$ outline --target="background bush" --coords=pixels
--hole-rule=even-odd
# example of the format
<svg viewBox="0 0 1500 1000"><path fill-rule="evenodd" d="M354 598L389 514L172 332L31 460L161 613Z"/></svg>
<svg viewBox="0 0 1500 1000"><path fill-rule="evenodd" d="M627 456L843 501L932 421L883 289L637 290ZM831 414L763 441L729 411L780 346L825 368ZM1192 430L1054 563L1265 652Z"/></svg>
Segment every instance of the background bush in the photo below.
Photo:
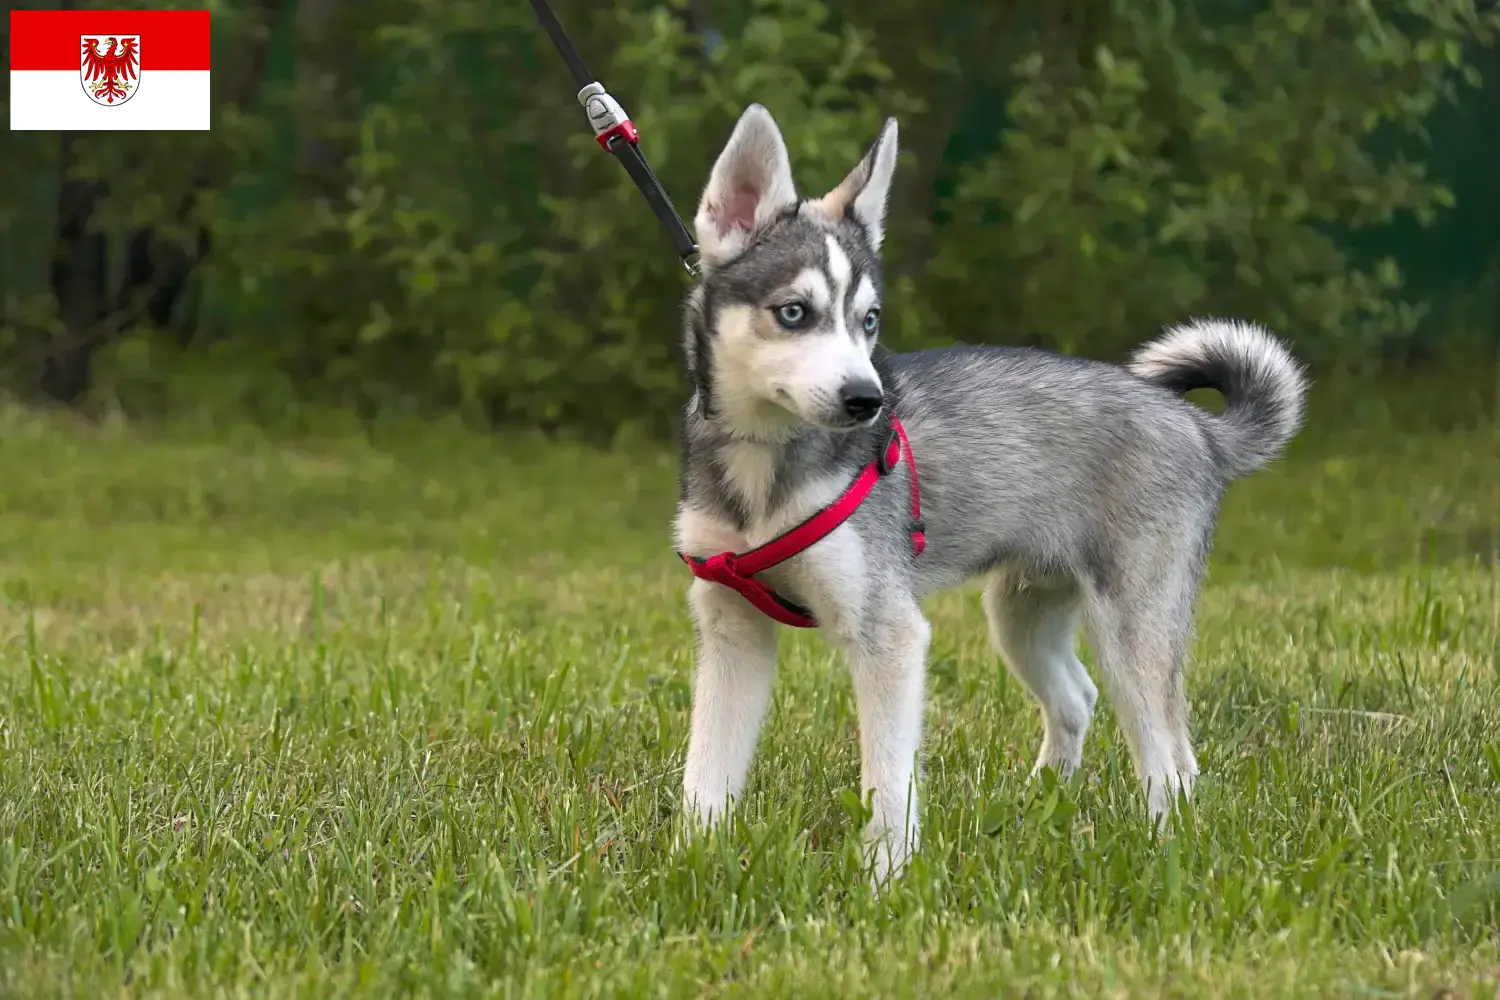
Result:
<svg viewBox="0 0 1500 1000"><path fill-rule="evenodd" d="M898 348L966 341L1036 344L1111 357L1188 314L1231 313L1271 323L1319 366L1408 362L1432 346L1475 349L1497 297L1500 77L1492 44L1499 15L1466 0L1172 2L1168 0L753 2L603 5L561 0L556 7L591 67L633 113L653 165L689 218L710 164L746 102L764 102L783 125L800 182L812 190L832 185L864 150L885 114L901 117L903 149L886 260L895 301L888 336ZM478 424L521 422L607 434L628 423L666 430L684 394L676 355L683 276L666 239L624 173L592 143L565 70L525 4L455 0L220 0L214 8L216 117L211 133L9 133L0 166L0 372L13 391L85 405L109 398L135 410L235 409L282 421L308 401L372 412L457 413Z"/></svg>

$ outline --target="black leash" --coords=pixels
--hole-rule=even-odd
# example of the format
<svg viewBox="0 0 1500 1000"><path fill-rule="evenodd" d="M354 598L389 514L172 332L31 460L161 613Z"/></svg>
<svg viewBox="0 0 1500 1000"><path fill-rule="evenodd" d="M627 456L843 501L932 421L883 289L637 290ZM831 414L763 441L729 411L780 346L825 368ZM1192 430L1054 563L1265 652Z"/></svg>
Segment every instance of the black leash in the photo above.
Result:
<svg viewBox="0 0 1500 1000"><path fill-rule="evenodd" d="M546 0L531 0L535 13L568 67L579 88L577 98L584 108L599 144L620 162L645 198L669 237L689 274L696 278L700 274L698 246L639 148L638 131L617 101L593 78Z"/></svg>

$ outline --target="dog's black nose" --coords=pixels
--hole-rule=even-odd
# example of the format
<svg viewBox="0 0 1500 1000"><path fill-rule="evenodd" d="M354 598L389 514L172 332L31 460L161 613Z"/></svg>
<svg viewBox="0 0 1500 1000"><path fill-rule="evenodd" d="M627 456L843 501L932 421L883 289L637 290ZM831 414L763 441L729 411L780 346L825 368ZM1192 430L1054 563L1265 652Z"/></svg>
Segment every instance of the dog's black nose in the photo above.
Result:
<svg viewBox="0 0 1500 1000"><path fill-rule="evenodd" d="M846 413L856 421L864 422L873 419L879 412L883 404L883 397L880 387L870 380L857 380L845 384L840 391L841 402Z"/></svg>

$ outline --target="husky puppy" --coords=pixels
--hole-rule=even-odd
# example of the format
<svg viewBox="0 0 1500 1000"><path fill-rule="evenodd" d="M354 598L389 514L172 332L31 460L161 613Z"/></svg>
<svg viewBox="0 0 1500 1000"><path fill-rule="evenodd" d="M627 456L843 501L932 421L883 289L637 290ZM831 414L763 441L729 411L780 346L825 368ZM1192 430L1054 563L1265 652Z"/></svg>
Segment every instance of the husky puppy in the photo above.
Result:
<svg viewBox="0 0 1500 1000"><path fill-rule="evenodd" d="M897 122L889 119L865 157L836 188L816 200L798 197L782 135L764 107L745 110L711 173L694 220L705 272L686 305L685 355L694 391L686 409L676 539L680 553L701 558L758 547L837 499L890 435L893 414L904 424L914 455L881 480L853 516L821 541L757 578L809 610L851 669L858 710L863 792L874 809L866 833L877 881L899 871L918 844L916 784L930 628L918 600L978 576L994 647L1041 706L1045 732L1035 768L1076 769L1099 692L1074 650L1081 619L1155 820L1191 790L1198 768L1189 735L1181 665L1190 643L1193 608L1225 484L1273 460L1301 425L1305 387L1300 367L1276 339L1251 323L1205 319L1170 329L1122 367L1030 349L962 345L901 355L878 349L883 285L879 253L897 151ZM686 810L701 826L721 818L744 787L777 667L777 626L729 586L694 578L687 596L699 643L684 791ZM915 464L927 543L917 556L910 541L909 477ZM1226 411L1215 416L1179 398L1198 386L1219 389Z"/></svg>

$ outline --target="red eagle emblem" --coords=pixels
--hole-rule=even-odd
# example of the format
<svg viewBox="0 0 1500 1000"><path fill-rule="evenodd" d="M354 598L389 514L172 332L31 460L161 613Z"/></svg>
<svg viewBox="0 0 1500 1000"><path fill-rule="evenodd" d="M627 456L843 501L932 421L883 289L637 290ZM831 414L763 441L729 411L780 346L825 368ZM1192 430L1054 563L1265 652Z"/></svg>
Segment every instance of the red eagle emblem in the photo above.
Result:
<svg viewBox="0 0 1500 1000"><path fill-rule="evenodd" d="M101 47L99 37L85 37L82 42L81 77L84 90L95 103L107 105L122 104L133 95L139 83L139 36L106 36Z"/></svg>

